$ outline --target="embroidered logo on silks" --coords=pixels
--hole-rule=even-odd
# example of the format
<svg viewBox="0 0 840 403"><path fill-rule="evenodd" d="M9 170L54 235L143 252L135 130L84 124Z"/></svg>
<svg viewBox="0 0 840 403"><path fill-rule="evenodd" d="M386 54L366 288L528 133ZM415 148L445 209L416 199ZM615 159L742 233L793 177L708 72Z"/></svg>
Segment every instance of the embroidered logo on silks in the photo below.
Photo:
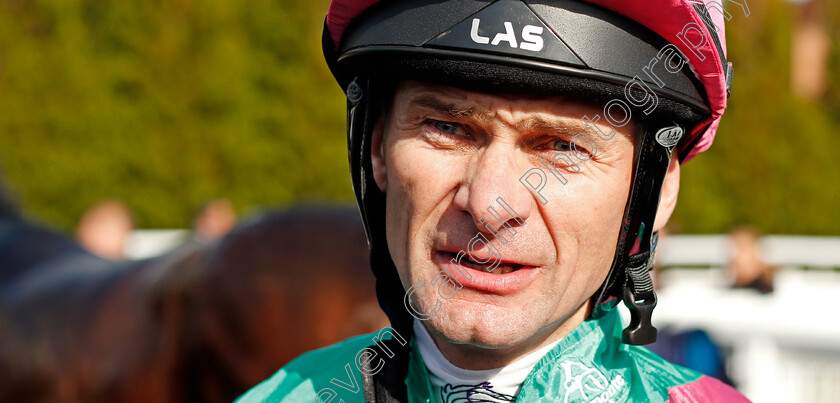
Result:
<svg viewBox="0 0 840 403"><path fill-rule="evenodd" d="M453 385L449 384L445 385L441 388L441 401L445 403L488 403L511 402L515 401L515 396L508 395L501 393L492 390L493 386L488 382L475 385Z"/></svg>
<svg viewBox="0 0 840 403"><path fill-rule="evenodd" d="M628 393L625 388L627 381L618 373L609 380L602 372L596 368L591 368L580 362L568 360L561 363L560 365L564 372L564 381L565 392L564 403L579 402L604 403L624 401Z"/></svg>

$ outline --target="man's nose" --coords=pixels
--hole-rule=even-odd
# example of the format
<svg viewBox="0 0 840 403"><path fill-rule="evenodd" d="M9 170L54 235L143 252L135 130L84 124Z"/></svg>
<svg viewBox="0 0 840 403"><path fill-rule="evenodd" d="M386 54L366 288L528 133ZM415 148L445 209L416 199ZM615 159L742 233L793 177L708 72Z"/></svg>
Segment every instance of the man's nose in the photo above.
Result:
<svg viewBox="0 0 840 403"><path fill-rule="evenodd" d="M501 144L491 144L484 153L473 160L457 193L454 202L456 207L470 214L478 230L485 234L503 238L507 234L515 234L514 228L524 225L531 212L534 201L527 189L519 182L519 178L527 169L520 163L513 146Z"/></svg>

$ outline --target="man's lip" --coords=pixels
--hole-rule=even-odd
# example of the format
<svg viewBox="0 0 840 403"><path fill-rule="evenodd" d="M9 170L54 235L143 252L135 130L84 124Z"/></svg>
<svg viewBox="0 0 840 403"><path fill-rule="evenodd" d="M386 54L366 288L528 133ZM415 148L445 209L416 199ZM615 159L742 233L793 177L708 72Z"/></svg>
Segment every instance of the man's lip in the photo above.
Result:
<svg viewBox="0 0 840 403"><path fill-rule="evenodd" d="M445 270L450 273L464 288L496 295L507 295L515 293L528 287L537 279L542 270L538 267L526 265L515 271L505 274L494 274L450 262L457 252L435 251L431 259L440 271Z"/></svg>
<svg viewBox="0 0 840 403"><path fill-rule="evenodd" d="M526 262L521 259L512 258L508 257L504 257L500 259L499 264L507 264L518 265L526 267L538 267L537 265L530 263ZM440 253L447 253L452 254L452 258L458 255L458 253L463 251L466 255L461 258L463 259L472 260L467 252L467 248L456 250L448 250L444 249L434 251ZM480 253L476 253L481 256L485 256L490 253Z"/></svg>

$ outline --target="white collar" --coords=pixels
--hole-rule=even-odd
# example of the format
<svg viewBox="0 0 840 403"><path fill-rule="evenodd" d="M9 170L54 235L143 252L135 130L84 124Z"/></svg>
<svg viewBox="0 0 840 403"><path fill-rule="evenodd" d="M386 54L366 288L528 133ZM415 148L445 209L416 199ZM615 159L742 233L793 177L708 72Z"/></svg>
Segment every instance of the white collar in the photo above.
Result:
<svg viewBox="0 0 840 403"><path fill-rule="evenodd" d="M458 367L447 360L437 347L424 325L415 319L413 327L419 352L428 370L431 382L438 401L446 403L478 394L489 402L502 402L513 401L522 384L541 358L550 350L558 344L559 340L532 352L509 365L499 368L484 370L469 370Z"/></svg>

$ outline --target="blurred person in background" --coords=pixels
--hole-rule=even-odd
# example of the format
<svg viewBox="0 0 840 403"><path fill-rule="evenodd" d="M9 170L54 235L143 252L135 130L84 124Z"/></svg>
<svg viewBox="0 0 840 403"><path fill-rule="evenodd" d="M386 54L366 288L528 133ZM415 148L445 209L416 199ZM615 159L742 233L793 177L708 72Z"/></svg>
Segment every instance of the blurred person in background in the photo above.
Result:
<svg viewBox="0 0 840 403"><path fill-rule="evenodd" d="M237 216L236 212L231 202L225 198L217 198L206 203L200 207L195 216L193 223L193 229L195 238L206 241L214 240L223 236L229 232L236 224Z"/></svg>
<svg viewBox="0 0 840 403"><path fill-rule="evenodd" d="M134 229L134 222L131 211L126 204L119 200L113 199L108 199L99 202L92 206L83 214L76 228L76 237L81 246L93 253L105 258L115 260L121 260L125 258L125 246L129 235Z"/></svg>
<svg viewBox="0 0 840 403"><path fill-rule="evenodd" d="M746 226L734 228L729 234L732 250L732 257L725 269L732 279L732 288L753 289L762 294L772 293L774 280L775 268L765 263L763 259L760 244L761 233L754 228Z"/></svg>
<svg viewBox="0 0 840 403"><path fill-rule="evenodd" d="M653 352L670 362L689 368L718 379L728 384L733 384L726 371L726 359L720 348L705 330L700 329L680 330L667 327L659 329L658 339L647 347Z"/></svg>

